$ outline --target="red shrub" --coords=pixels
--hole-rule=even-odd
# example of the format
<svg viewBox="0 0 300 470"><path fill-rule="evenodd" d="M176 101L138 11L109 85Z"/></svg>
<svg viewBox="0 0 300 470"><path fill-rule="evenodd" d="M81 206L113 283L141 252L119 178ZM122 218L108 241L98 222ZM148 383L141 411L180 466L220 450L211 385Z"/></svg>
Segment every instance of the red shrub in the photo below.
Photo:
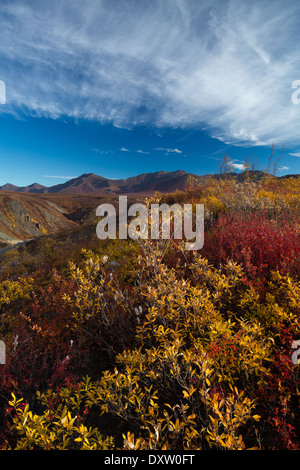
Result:
<svg viewBox="0 0 300 470"><path fill-rule="evenodd" d="M270 220L265 215L240 215L242 214L231 215L221 214L216 223L209 233L206 233L203 250L201 254L217 265L225 263L227 259L232 259L242 264L249 279L261 278L266 279L271 270L279 270L280 273L285 274L289 272L292 276L300 277L300 263L299 259L300 251L300 232L296 224L289 221Z"/></svg>

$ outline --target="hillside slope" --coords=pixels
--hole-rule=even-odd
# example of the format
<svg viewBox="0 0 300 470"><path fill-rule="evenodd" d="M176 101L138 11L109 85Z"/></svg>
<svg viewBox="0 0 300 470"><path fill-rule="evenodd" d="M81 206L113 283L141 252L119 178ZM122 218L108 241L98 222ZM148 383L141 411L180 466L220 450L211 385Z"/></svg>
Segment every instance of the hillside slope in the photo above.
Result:
<svg viewBox="0 0 300 470"><path fill-rule="evenodd" d="M31 195L3 192L0 196L0 244L14 243L42 235L46 234L55 233L58 231L75 228L78 226L74 221L68 219L65 210L60 207L56 204L43 198L36 198Z"/></svg>

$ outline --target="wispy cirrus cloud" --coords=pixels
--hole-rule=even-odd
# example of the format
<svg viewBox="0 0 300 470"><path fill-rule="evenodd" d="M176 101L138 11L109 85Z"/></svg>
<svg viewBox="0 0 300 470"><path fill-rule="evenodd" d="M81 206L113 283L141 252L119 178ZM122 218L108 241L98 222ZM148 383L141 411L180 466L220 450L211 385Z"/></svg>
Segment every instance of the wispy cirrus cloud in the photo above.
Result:
<svg viewBox="0 0 300 470"><path fill-rule="evenodd" d="M139 149L135 150L131 150L123 147L120 150L123 152L135 152L141 154L145 154L149 155L150 153L150 152Z"/></svg>
<svg viewBox="0 0 300 470"><path fill-rule="evenodd" d="M154 149L157 151L161 151L167 153L167 154L172 153L181 154L182 152L182 151L176 148L166 148L158 147Z"/></svg>
<svg viewBox="0 0 300 470"><path fill-rule="evenodd" d="M20 0L3 0L0 5L1 25L0 40L0 77L6 84L6 106L0 107L0 112L55 118L66 116L113 123L116 127L130 128L135 125L205 128L210 135L224 142L236 145L268 145L272 142L297 144L300 140L299 135L300 106L293 105L291 83L298 78L300 61L298 47L300 32L298 21L300 10L299 1L291 0L282 5L282 1L212 0L208 2L195 0L133 0L129 2L102 0L51 0L34 0L27 2Z"/></svg>
<svg viewBox="0 0 300 470"><path fill-rule="evenodd" d="M279 169L277 170L282 171L286 171L290 169L290 167L284 165L277 168Z"/></svg>

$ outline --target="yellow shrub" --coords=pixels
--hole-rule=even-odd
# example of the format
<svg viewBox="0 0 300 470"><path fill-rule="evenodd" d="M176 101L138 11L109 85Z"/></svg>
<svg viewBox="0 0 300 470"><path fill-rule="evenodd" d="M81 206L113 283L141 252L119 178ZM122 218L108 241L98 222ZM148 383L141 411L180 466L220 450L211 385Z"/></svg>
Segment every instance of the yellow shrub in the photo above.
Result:
<svg viewBox="0 0 300 470"><path fill-rule="evenodd" d="M43 414L39 415L30 411L28 403L25 407L21 407L22 398L17 400L14 394L12 394L12 399L9 403L15 410L16 414L13 420L12 430L16 431L19 437L15 450L108 450L114 448L113 437L103 437L99 432L97 428L87 427L81 423L77 423L77 415L73 416L66 406L59 405L54 412L47 409Z"/></svg>

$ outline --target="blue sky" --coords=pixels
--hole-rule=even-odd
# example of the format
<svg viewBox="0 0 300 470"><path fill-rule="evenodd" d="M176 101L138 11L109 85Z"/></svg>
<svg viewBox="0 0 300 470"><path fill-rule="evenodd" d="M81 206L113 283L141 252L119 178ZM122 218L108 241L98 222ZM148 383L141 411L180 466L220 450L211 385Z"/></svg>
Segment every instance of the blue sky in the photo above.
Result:
<svg viewBox="0 0 300 470"><path fill-rule="evenodd" d="M49 186L89 172L112 178L124 178L146 172L181 169L198 174L217 173L223 156L228 155L236 172L242 170L245 159L256 160L258 169L266 168L272 142L279 149L285 147L279 166L278 175L300 173L300 104L291 98L300 84L293 88L292 83L300 79L300 3L296 0L278 1L216 0L13 0L0 0L0 79L5 85L5 99L0 85L0 157L1 161L0 184L8 182L18 185L25 185L36 182Z"/></svg>

